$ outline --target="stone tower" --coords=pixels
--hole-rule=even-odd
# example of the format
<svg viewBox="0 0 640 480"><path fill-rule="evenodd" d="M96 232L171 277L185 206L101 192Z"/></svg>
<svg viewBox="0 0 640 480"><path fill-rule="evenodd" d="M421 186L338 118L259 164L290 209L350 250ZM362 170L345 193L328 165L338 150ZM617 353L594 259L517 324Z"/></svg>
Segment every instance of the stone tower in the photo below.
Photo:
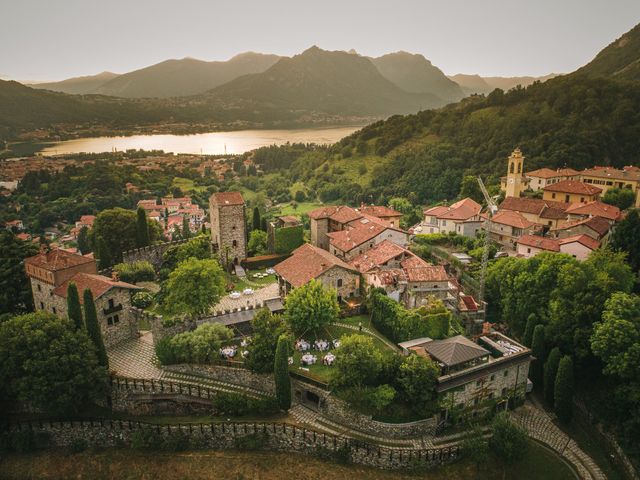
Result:
<svg viewBox="0 0 640 480"><path fill-rule="evenodd" d="M214 194L209 198L212 251L218 255L224 265L238 264L247 257L246 207L244 200L240 192L219 192Z"/></svg>
<svg viewBox="0 0 640 480"><path fill-rule="evenodd" d="M506 197L519 197L525 188L525 180L523 168L525 158L519 148L516 148L512 153L508 159L508 167L506 185Z"/></svg>

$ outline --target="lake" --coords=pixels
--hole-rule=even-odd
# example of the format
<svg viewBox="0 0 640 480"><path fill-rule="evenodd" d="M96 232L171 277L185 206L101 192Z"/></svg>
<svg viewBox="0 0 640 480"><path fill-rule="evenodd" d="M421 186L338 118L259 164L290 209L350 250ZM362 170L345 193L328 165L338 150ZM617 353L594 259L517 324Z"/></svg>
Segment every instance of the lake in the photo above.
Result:
<svg viewBox="0 0 640 480"><path fill-rule="evenodd" d="M293 143L304 143L331 144L363 127L361 126L301 129L265 130L246 130L226 132L216 132L188 135L144 135L105 137L83 138L64 141L48 145L40 153L44 155L53 155L79 153L96 153L107 152L115 150L122 151L130 149L161 150L167 152L193 154L240 154L263 146L284 144L288 142Z"/></svg>

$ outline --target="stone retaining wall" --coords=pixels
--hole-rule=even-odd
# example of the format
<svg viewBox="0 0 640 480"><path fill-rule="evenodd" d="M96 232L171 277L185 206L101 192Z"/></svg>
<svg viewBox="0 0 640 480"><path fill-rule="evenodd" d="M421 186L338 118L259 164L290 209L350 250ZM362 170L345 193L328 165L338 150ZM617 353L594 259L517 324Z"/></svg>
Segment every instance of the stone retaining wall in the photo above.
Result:
<svg viewBox="0 0 640 480"><path fill-rule="evenodd" d="M200 376L257 390L271 394L275 394L275 383L273 375L254 373L245 368L219 365L180 364L164 366L163 369L168 371Z"/></svg>
<svg viewBox="0 0 640 480"><path fill-rule="evenodd" d="M26 430L46 435L51 446L68 447L82 439L89 447L131 447L136 432L145 429L165 439L178 435L188 438L191 449L236 449L250 445L254 449L270 451L293 452L332 458L345 457L351 462L376 468L391 469L414 468L421 466L430 467L452 462L460 456L459 447L428 449L407 449L375 446L364 442L283 423L246 423L234 422L178 425L162 425L131 421L98 419L94 420L44 421L22 422L4 425L3 430L13 433Z"/></svg>
<svg viewBox="0 0 640 480"><path fill-rule="evenodd" d="M152 245L122 252L123 263L131 263L137 261L147 261L151 263L157 271L161 267L164 253L172 246L181 244L186 242L189 240L176 240L178 241L166 242Z"/></svg>

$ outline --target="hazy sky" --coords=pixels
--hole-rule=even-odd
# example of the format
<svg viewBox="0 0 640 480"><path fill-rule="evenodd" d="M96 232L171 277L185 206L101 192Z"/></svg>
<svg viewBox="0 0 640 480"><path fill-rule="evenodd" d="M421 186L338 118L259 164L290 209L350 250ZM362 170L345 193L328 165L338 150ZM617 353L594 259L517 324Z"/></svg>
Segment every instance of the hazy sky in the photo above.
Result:
<svg viewBox="0 0 640 480"><path fill-rule="evenodd" d="M477 73L484 75L540 75L552 72L568 72L587 62L602 48L640 21L640 0L367 0L258 0L254 1L182 0L0 0L0 76L22 80L54 80L80 75L94 74L106 70L120 73L143 67L170 58L193 57L206 60L221 60L247 50L291 56L315 44L328 50L346 50L354 48L360 53L374 56L399 50L421 53L448 74Z"/></svg>

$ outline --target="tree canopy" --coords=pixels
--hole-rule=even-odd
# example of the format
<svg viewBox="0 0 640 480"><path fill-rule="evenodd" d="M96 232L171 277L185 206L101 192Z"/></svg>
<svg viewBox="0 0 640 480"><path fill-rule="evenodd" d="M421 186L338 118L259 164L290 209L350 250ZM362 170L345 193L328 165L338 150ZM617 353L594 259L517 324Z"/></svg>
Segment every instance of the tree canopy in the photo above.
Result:
<svg viewBox="0 0 640 480"><path fill-rule="evenodd" d="M287 333L287 327L283 318L279 315L273 315L268 309L264 308L257 312L251 322L252 329L251 340L250 344L248 348L249 354L244 363L253 371L260 373L269 373L273 371L274 361L277 343L279 338Z"/></svg>
<svg viewBox="0 0 640 480"><path fill-rule="evenodd" d="M375 346L371 337L357 334L343 336L341 339L341 344L336 350L336 357L332 379L333 384L337 386L357 386L370 385L374 384L382 366L382 355L379 350Z"/></svg>
<svg viewBox="0 0 640 480"><path fill-rule="evenodd" d="M0 273L0 314L11 314L22 313L33 309L33 299L29 281L24 270L24 259L38 253L38 247L29 242L24 242L19 239L11 232L2 229L0 233Z"/></svg>
<svg viewBox="0 0 640 480"><path fill-rule="evenodd" d="M326 289L320 281L312 280L310 282L291 291L285 301L285 316L292 330L295 334L300 335L308 331L314 332L331 323L338 317L339 311L339 306L337 300L337 292L333 289Z"/></svg>

